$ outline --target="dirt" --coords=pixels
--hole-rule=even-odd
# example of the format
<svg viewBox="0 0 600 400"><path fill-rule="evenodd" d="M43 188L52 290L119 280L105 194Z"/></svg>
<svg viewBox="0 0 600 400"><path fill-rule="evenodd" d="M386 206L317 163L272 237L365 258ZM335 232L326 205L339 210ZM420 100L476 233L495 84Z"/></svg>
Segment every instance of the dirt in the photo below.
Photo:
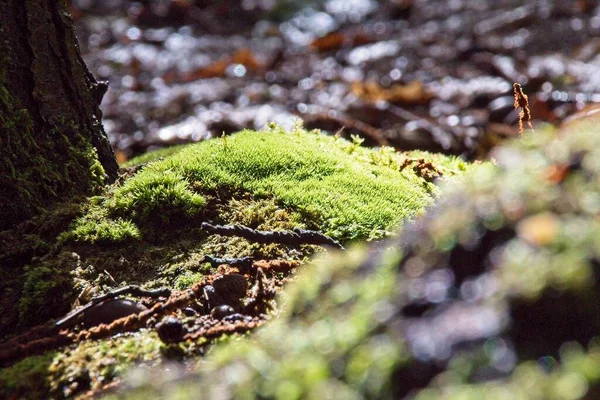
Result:
<svg viewBox="0 0 600 400"><path fill-rule="evenodd" d="M372 0L283 2L127 1L74 0L73 4L80 42L88 65L97 77L110 83L102 105L105 127L121 161L152 148L199 140L247 128L261 128L271 120L291 126L294 115L304 119L308 127L363 135L371 145L389 143L402 150L417 148L461 154L470 158L481 157L502 138L517 135L518 112L513 109L512 83L520 83L531 100L534 125L542 122L557 123L576 110L600 100L599 58L600 36L600 8L595 1L475 1L399 0L382 4Z"/></svg>

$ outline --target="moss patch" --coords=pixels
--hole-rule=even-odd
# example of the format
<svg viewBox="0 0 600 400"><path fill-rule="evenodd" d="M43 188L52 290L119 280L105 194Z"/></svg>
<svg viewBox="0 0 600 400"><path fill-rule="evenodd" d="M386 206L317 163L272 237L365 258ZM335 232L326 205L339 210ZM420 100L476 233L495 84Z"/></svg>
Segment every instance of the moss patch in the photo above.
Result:
<svg viewBox="0 0 600 400"><path fill-rule="evenodd" d="M461 160L424 154L404 155L387 148L372 150L361 147L358 139L352 142L298 129L289 133L274 128L264 132L247 131L228 137L188 146L167 158L150 162L131 178L108 188L103 195L89 198L78 209L79 216L61 236L58 244L42 258L31 258L28 269L21 271L27 289L4 296L23 307L13 332L35 323L41 323L64 314L74 302L84 303L92 296L129 284L152 288L167 286L176 289L185 289L218 270L204 261L204 256L223 257L253 256L255 260L305 261L316 252L323 251L311 246L292 248L276 244L256 244L241 238L206 234L199 229L200 223L207 220L220 224L241 224L263 230L290 229L300 227L320 230L345 240L383 237L403 221L416 215L432 202L437 192L437 187L410 168L402 168L407 156L430 159L446 177L467 169ZM48 371L49 393L75 395L87 388L98 388L118 376L136 360L162 360L165 355L154 347L157 343L155 333L142 330L132 335L78 343L56 355ZM201 342L179 348L176 353L190 357L197 355ZM0 378L13 374L16 364L1 371ZM362 364L356 360L354 373L358 375ZM288 277L280 275L277 290Z"/></svg>
<svg viewBox="0 0 600 400"><path fill-rule="evenodd" d="M232 398L414 398L418 399L537 398L561 399L596 398L600 392L599 356L600 320L600 244L598 240L600 201L600 132L596 122L565 127L559 132L540 129L521 140L494 150L497 166L484 165L473 169L462 181L446 187L444 197L417 223L405 226L400 236L377 248L363 248L344 255L317 260L284 294L287 306L280 318L249 340L227 343L197 365L198 373L181 384L150 383L132 393L130 397L193 398L194 393L209 393L217 388Z"/></svg>
<svg viewBox="0 0 600 400"><path fill-rule="evenodd" d="M114 241L137 236L127 221L132 221L143 231L143 225L167 224L193 218L208 218L203 213L207 195L221 199L230 197L235 193L248 193L259 198L274 199L279 204L297 213L303 221L341 240L365 238L381 238L394 229L401 221L414 216L432 201L432 193L436 188L411 170L400 171L403 158L386 147L378 151L360 147L359 143L299 130L289 133L276 128L265 132L244 131L232 136L192 145L161 161L152 162L122 186L114 189L105 200L90 209L89 215L100 215L98 208L106 209L99 219L86 217L76 223L68 237L77 241ZM437 157L435 161L448 175L466 168L465 163L455 158Z"/></svg>
<svg viewBox="0 0 600 400"><path fill-rule="evenodd" d="M66 301L72 297L72 291L71 278L66 268L56 268L51 264L43 264L35 267L29 266L25 268L24 279L23 295L19 300L18 306L19 312L19 322L24 326L31 326L42 320L48 320L51 316L69 311Z"/></svg>
<svg viewBox="0 0 600 400"><path fill-rule="evenodd" d="M49 352L43 355L30 357L19 362L14 365L9 369L0 370L0 396L7 398L15 397L16 398L44 398L50 390L49 368L56 353L54 352Z"/></svg>

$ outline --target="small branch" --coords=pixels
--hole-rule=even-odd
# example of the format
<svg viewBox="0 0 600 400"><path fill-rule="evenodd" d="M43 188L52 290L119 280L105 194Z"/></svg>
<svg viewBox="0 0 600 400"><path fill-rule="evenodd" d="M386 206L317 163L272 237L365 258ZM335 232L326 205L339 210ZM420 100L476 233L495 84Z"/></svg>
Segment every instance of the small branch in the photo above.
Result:
<svg viewBox="0 0 600 400"><path fill-rule="evenodd" d="M387 146L389 143L382 130L374 127L364 122L350 117L346 115L340 115L339 111L336 115L332 115L322 112L315 115L302 115L305 126L309 126L321 127L325 125L333 123L337 126L348 129L350 131L356 131L362 136L373 141L379 146Z"/></svg>
<svg viewBox="0 0 600 400"><path fill-rule="evenodd" d="M205 255L201 262L207 262L213 267L217 267L221 265L225 264L229 265L233 267L239 266L244 267L250 267L254 261L253 257L248 256L239 258L219 258L213 257L209 255Z"/></svg>
<svg viewBox="0 0 600 400"><path fill-rule="evenodd" d="M534 131L531 121L532 120L531 113L529 106L528 96L523 92L522 86L518 83L513 83L514 97L514 108L519 109L519 134L523 134L523 122L527 123L527 124L532 131Z"/></svg>
<svg viewBox="0 0 600 400"><path fill-rule="evenodd" d="M406 121L419 121L431 134L435 142L441 146L446 150L448 150L456 146L456 141L452 134L426 119L419 116L399 106L387 103L386 108L387 110L394 115Z"/></svg>
<svg viewBox="0 0 600 400"><path fill-rule="evenodd" d="M339 242L328 236L316 231L306 230L297 228L292 231L258 231L245 226L237 225L213 225L205 222L201 224L201 229L214 234L218 234L224 236L238 236L259 243L279 243L292 246L307 245L323 245L332 247L343 250L344 248Z"/></svg>
<svg viewBox="0 0 600 400"><path fill-rule="evenodd" d="M164 288L152 290L147 290L135 285L128 285L99 296L95 297L83 306L69 313L55 323L55 327L62 327L70 325L70 322L83 313L92 307L104 301L118 297L118 296L126 294L139 297L149 297L153 298L164 297L168 298L171 294L171 290L167 288Z"/></svg>

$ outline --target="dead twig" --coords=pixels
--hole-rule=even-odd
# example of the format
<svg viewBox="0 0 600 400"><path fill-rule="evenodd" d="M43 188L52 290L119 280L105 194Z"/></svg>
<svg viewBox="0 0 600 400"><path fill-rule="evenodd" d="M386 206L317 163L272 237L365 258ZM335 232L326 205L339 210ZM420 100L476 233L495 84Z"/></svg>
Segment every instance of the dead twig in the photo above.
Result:
<svg viewBox="0 0 600 400"><path fill-rule="evenodd" d="M514 106L516 110L520 108L519 115L519 133L522 134L524 130L523 125L524 120L532 131L534 130L531 121L531 112L529 108L529 104L528 97L523 91L522 86L518 83L513 83L514 97Z"/></svg>
<svg viewBox="0 0 600 400"><path fill-rule="evenodd" d="M205 255L201 262L207 262L213 267L217 267L221 265L228 265L232 267L249 267L253 265L254 259L253 257L249 256L238 258L221 258L213 257L209 255Z"/></svg>
<svg viewBox="0 0 600 400"><path fill-rule="evenodd" d="M128 294L129 295L140 297L149 297L153 298L164 297L168 298L171 294L171 290L167 288L164 288L152 290L147 290L135 285L128 285L112 291L100 296L95 297L85 305L77 309L72 311L55 323L56 327L60 328L67 327L80 315L94 306L109 299L113 299L119 296Z"/></svg>
<svg viewBox="0 0 600 400"><path fill-rule="evenodd" d="M205 222L201 224L201 228L207 232L224 236L237 236L242 237L248 240L260 243L278 243L291 246L308 245L324 245L344 250L344 247L338 241L317 231L307 230L296 228L292 231L258 231L242 225L215 225Z"/></svg>
<svg viewBox="0 0 600 400"><path fill-rule="evenodd" d="M337 131L340 133L345 129L356 132L360 135L370 140L379 146L385 146L389 144L389 142L385 136L383 131L359 120L350 117L345 115L340 115L339 111L334 116L324 112L313 115L308 114L302 116L305 126L318 127L325 125L333 124L342 128Z"/></svg>

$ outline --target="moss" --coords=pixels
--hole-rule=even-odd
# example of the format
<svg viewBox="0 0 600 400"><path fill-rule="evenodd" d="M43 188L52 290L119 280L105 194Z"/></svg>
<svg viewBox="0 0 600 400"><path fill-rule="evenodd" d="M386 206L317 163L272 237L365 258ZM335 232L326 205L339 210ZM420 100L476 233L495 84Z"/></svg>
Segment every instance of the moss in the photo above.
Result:
<svg viewBox="0 0 600 400"><path fill-rule="evenodd" d="M189 182L180 174L171 170L163 171L144 171L132 178L116 191L106 205L114 215L126 215L136 221L143 222L150 220L159 220L164 223L168 223L170 219L178 216L191 217L199 213L203 208L206 202L203 197L191 191Z"/></svg>
<svg viewBox="0 0 600 400"><path fill-rule="evenodd" d="M112 243L135 239L140 239L141 235L137 226L131 221L118 218L116 219L101 219L96 221L88 215L77 221L70 231L66 232L59 237L60 241L74 240L87 242L92 244L99 243Z"/></svg>
<svg viewBox="0 0 600 400"><path fill-rule="evenodd" d="M148 288L166 286L177 289L185 289L215 270L203 261L205 255L220 257L252 256L256 259L305 260L316 251L313 245L296 249L274 244L258 244L234 237L207 236L198 230L199 223L208 219L219 224L236 223L267 230L300 227L323 230L347 240L356 237L380 237L402 220L413 216L434 200L435 186L409 170L399 171L404 157L389 149L375 151L363 148L359 144L300 130L288 133L276 129L264 132L245 132L229 137L192 145L163 160L146 165L133 177L121 184L115 184L99 196L90 197L81 207L80 216L60 238L57 251L43 259L33 259L27 271L27 288L17 301L23 304L22 317L40 323L65 312L78 294L96 295L126 284L138 284ZM60 351L48 372L51 395L74 395L85 388L94 388L113 379L140 359L160 361L168 353L190 356L196 355L203 343L189 344L176 351L163 353L156 349L155 334L142 330L134 335L81 343ZM358 381L362 379L362 355L376 344L358 349L349 373ZM440 161L448 164L448 177L460 160L443 157ZM284 394L300 389L284 385L279 391ZM320 374L308 375L306 380L324 379ZM300 372L296 369L290 369L288 377ZM401 214L388 213L386 206ZM381 372L383 377L391 365Z"/></svg>
<svg viewBox="0 0 600 400"><path fill-rule="evenodd" d="M41 356L29 357L9 367L0 370L0 396L8 398L15 396L22 398L46 398L50 396L54 398L70 397L93 388L99 388L105 379L111 380L136 364L161 358L162 343L155 334L146 331L120 337L113 340L89 341L77 347L60 352L49 352Z"/></svg>
<svg viewBox="0 0 600 400"><path fill-rule="evenodd" d="M493 151L497 164L474 167L461 181L445 187L441 200L416 223L406 225L399 236L375 248L362 248L315 261L285 293L286 307L281 316L247 341L233 341L215 350L206 361L198 362L196 373L180 384L148 384L131 393L131 397L192 398L194 393L208 393L217 389L232 398L321 398L330 395L346 398L476 399L480 398L557 399L596 398L600 392L599 358L600 318L600 244L598 240L600 201L600 138L597 121L571 125L559 130L541 130Z"/></svg>
<svg viewBox="0 0 600 400"><path fill-rule="evenodd" d="M19 312L19 305L23 297L29 297L24 303L36 302L34 298L24 290L25 281L32 285L35 280L33 270L39 266L52 272L41 279L53 280L56 276L56 284L61 287L70 285L69 277L65 275L73 265L69 252L65 253L57 251L56 240L57 236L68 228L72 220L81 214L80 198L71 203L58 204L11 230L0 232L0 275L2 279L0 283L0 337L13 333L32 324L42 322L38 318L58 315L68 307L68 300L59 295L49 300L44 297L38 305L43 307L38 308L33 304L27 307L30 311Z"/></svg>
<svg viewBox="0 0 600 400"><path fill-rule="evenodd" d="M11 200L0 203L0 228L6 228L36 214L57 200L71 197L76 194L87 194L95 190L104 183L105 173L91 144L84 139L83 129L68 121L56 121L56 125L46 132L34 132L34 123L28 111L19 107L7 90L0 78L0 126L3 132L0 142L0 170L3 176L3 186L5 198Z"/></svg>
<svg viewBox="0 0 600 400"><path fill-rule="evenodd" d="M24 281L23 294L20 298L18 304L19 316L19 323L23 326L32 326L38 323L66 312L68 309L69 300L73 300L72 279L67 269L59 268L55 267L51 264L44 264L37 266L29 266L25 268L23 277Z"/></svg>
<svg viewBox="0 0 600 400"><path fill-rule="evenodd" d="M104 183L106 174L99 160L95 149L90 142L88 129L62 117L42 124L34 124L35 117L9 91L9 79L8 66L14 64L10 57L13 52L10 39L5 39L0 57L0 131L0 184L3 190L3 198L0 202L0 230L4 230L33 216L52 205L78 195L88 195L99 189Z"/></svg>
<svg viewBox="0 0 600 400"><path fill-rule="evenodd" d="M43 355L30 357L15 364L9 368L0 370L0 397L7 398L27 398L29 399L42 398L48 393L50 386L48 376L48 370L56 353L54 352L49 352Z"/></svg>
<svg viewBox="0 0 600 400"><path fill-rule="evenodd" d="M205 275L204 273L200 272L193 273L189 271L185 271L177 277L173 286L177 290L184 290L191 287L196 283L201 281Z"/></svg>
<svg viewBox="0 0 600 400"><path fill-rule="evenodd" d="M81 391L101 387L103 380L111 380L120 375L136 363L160 359L162 343L155 333L145 331L130 335L126 335L112 340L89 341L77 347L56 354L48 369L51 374L50 383L50 393L62 393L66 397L74 395Z"/></svg>
<svg viewBox="0 0 600 400"><path fill-rule="evenodd" d="M413 217L432 201L432 193L435 187L411 171L400 171L402 157L387 148L376 151L360 147L358 143L304 131L299 129L288 134L278 129L263 132L245 131L232 136L208 141L180 149L170 157L150 164L123 185L114 189L100 206L108 208L107 217L134 221L141 228L146 224L166 224L201 216L208 195L221 199L230 197L235 193L246 193L258 198L274 199L278 206L291 210L298 225L310 221L311 228L317 227L325 233L346 241L361 238L381 238L393 230L403 220ZM84 232L96 232L95 223L109 224L100 220L78 221L74 228ZM436 161L444 161L450 174L461 168L462 162L456 159L437 157ZM120 235L107 231L105 236L94 239L111 241ZM72 233L71 238L81 241L87 240L86 236Z"/></svg>

